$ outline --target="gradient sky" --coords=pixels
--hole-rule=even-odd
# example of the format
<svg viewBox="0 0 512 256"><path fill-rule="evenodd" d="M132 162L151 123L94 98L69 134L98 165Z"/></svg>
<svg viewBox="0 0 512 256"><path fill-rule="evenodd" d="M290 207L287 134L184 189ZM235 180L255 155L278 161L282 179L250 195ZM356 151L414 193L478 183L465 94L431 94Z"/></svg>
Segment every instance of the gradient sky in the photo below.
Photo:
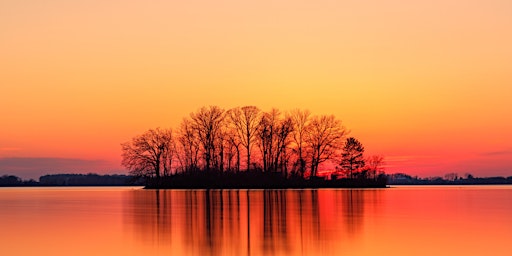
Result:
<svg viewBox="0 0 512 256"><path fill-rule="evenodd" d="M0 7L0 172L35 178L48 172L123 172L120 162L120 144L150 128L177 126L183 117L205 105L218 105L224 108L254 104L265 110L276 107L282 110L297 108L309 109L315 114L335 114L365 146L369 154L385 155L389 173L401 171L420 176L443 175L448 172L471 173L477 176L512 175L512 2L505 0L470 1L439 0L427 1L304 1L290 0L276 1L194 0L188 1L2 0Z"/></svg>

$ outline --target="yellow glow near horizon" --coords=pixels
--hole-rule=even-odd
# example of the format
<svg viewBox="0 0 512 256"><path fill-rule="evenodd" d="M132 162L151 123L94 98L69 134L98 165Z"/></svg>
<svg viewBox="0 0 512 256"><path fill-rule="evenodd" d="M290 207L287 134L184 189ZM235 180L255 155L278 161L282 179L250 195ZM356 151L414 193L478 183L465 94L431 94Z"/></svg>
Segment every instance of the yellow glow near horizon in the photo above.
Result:
<svg viewBox="0 0 512 256"><path fill-rule="evenodd" d="M285 110L296 108L310 109L314 114L335 114L365 145L369 153L388 156L388 164L395 170L427 175L439 175L451 170L472 172L484 175L512 175L511 119L512 71L512 4L508 1L438 1L420 2L398 1L241 1L123 1L7 1L0 2L0 117L0 157L52 157L104 159L112 162L111 168L119 168L119 144L149 128L175 126L189 113L204 105L218 105L225 108L254 104L265 110L275 107ZM436 159L437 164L425 163L425 156Z"/></svg>

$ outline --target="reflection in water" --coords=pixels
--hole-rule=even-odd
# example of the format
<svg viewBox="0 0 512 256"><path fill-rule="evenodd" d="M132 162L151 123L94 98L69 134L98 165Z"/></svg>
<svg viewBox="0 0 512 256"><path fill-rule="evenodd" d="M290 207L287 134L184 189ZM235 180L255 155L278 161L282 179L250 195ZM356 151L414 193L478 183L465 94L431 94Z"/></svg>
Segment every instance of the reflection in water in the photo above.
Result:
<svg viewBox="0 0 512 256"><path fill-rule="evenodd" d="M492 254L498 256L509 256L512 235L512 186L467 186L461 187L439 186L406 186L379 190L288 190L258 191L236 190L214 191L159 191L136 188L67 188L0 188L0 254L28 256L50 255L54 256L123 255L129 256L154 255L343 255L359 256L392 254L399 256L463 255L467 256Z"/></svg>
<svg viewBox="0 0 512 256"><path fill-rule="evenodd" d="M359 190L348 190L343 193L343 201L347 203L343 204L346 206L342 210L344 214L344 219L346 222L345 226L347 230L349 235L356 233L356 231L362 227L364 206L364 202L363 191Z"/></svg>
<svg viewBox="0 0 512 256"><path fill-rule="evenodd" d="M195 190L187 191L165 190L130 191L128 203L127 219L133 227L138 240L152 246L158 246L160 250L167 250L189 255L266 255L315 254L321 251L328 254L343 252L348 238L355 236L363 230L364 222L365 200L378 200L378 190L258 190L254 191L242 190ZM381 204L372 203L373 208Z"/></svg>

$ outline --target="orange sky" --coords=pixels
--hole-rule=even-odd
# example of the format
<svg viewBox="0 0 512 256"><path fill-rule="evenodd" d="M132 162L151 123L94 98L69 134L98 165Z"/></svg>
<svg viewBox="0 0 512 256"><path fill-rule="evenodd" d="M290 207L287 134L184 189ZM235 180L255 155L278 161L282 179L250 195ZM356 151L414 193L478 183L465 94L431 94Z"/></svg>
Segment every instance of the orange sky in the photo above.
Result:
<svg viewBox="0 0 512 256"><path fill-rule="evenodd" d="M287 110L299 107L311 110L315 114L335 114L363 142L369 154L381 154L386 157L390 172L402 171L421 176L441 175L453 171L461 173L470 172L477 176L512 175L512 100L512 2L503 0L471 1L436 0L432 1L290 1L204 1L118 1L80 0L27 1L3 0L0 7L0 172L38 177L27 170L57 171L73 169L78 172L114 170L120 173L120 143L150 128L176 126L184 116L204 105L218 105L225 108L254 104L265 110L274 107Z"/></svg>

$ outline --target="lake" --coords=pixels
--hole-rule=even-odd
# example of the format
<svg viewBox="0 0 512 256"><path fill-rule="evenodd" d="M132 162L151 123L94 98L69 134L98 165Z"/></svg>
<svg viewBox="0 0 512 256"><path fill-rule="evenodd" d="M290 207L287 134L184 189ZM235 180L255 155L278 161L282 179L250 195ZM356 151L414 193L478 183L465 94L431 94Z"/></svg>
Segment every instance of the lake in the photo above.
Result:
<svg viewBox="0 0 512 256"><path fill-rule="evenodd" d="M0 188L0 255L226 255L434 255L512 255L512 186L399 186L385 189L258 190L144 190L139 187L79 187L37 188Z"/></svg>

